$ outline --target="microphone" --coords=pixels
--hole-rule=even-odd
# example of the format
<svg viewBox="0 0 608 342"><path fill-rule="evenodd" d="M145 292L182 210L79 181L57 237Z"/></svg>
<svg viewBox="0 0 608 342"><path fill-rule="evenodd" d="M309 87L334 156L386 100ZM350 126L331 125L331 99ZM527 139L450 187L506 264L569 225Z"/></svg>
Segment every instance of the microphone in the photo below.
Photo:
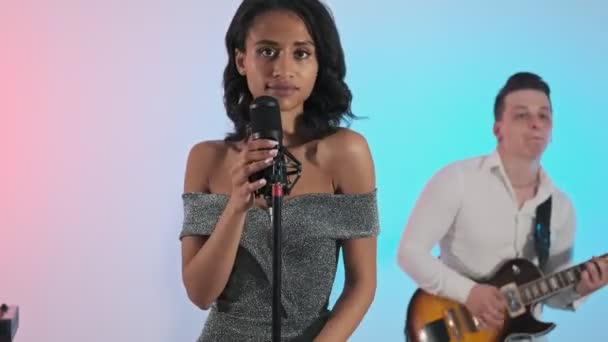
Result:
<svg viewBox="0 0 608 342"><path fill-rule="evenodd" d="M252 133L252 139L270 139L278 142L277 147L278 151L277 155L273 160L272 165L252 175L249 181L254 181L263 178L268 182L254 194L258 196L264 196L268 206L272 229L273 274L272 279L272 342L281 342L281 292L282 266L281 262L282 220L282 202L284 195L288 194L299 178L301 171L301 164L282 144L282 133L281 116L279 104L275 98L268 96L262 96L255 99L250 106L250 118ZM290 182L289 175L297 175L294 181ZM287 171L290 166L293 171Z"/></svg>
<svg viewBox="0 0 608 342"><path fill-rule="evenodd" d="M288 194L299 178L301 171L301 163L288 151L284 147L282 143L283 138L281 116L279 103L274 97L266 96L260 96L253 101L250 106L250 118L252 137L253 140L264 139L273 140L278 142L277 148L278 152L270 166L250 176L249 181L253 182L263 178L267 181L266 185L260 189L256 191L256 196L262 196L268 200L272 197L272 185L281 184L284 194ZM296 179L292 182L288 176L297 175ZM288 171L291 167L292 171Z"/></svg>
<svg viewBox="0 0 608 342"><path fill-rule="evenodd" d="M255 139L269 139L282 143L282 124L279 103L275 98L268 96L260 96L250 103L250 118L252 133L252 137Z"/></svg>
<svg viewBox="0 0 608 342"><path fill-rule="evenodd" d="M270 195L272 179L275 173L279 174L283 173L279 168L283 166L282 159L282 127L280 109L278 102L275 98L268 96L262 96L255 99L249 107L250 111L251 137L253 140L262 139L274 140L278 142L277 148L278 152L270 166L251 175L250 182L254 182L263 178L267 181L266 185L262 188L256 191L256 196L265 196Z"/></svg>

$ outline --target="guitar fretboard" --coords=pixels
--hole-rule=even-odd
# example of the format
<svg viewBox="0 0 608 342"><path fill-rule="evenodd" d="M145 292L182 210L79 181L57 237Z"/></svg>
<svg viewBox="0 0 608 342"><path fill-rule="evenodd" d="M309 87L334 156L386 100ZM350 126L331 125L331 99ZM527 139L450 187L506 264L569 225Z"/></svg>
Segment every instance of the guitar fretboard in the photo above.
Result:
<svg viewBox="0 0 608 342"><path fill-rule="evenodd" d="M578 283L581 277L581 274L585 268L583 263L577 265L564 270L538 279L532 282L523 285L519 287L521 297L525 305L536 303L573 286ZM608 256L607 253L599 258L604 258Z"/></svg>

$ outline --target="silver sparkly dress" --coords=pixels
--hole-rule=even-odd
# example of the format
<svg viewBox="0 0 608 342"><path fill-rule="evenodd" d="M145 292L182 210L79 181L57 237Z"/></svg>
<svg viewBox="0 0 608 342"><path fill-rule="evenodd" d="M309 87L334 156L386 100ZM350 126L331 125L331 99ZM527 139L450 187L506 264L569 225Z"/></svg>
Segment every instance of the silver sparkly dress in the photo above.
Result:
<svg viewBox="0 0 608 342"><path fill-rule="evenodd" d="M282 214L282 324L281 333L282 341L312 341L322 328L329 314L328 303L336 272L340 241L377 235L379 231L376 191L364 194L305 194L284 200ZM233 269L225 289L212 306L198 342L217 342L272 341L272 228L268 211L253 207L247 214L243 233ZM210 235L214 228L228 201L227 195L202 193L186 193L182 195L184 207L184 220L180 237L191 235Z"/></svg>

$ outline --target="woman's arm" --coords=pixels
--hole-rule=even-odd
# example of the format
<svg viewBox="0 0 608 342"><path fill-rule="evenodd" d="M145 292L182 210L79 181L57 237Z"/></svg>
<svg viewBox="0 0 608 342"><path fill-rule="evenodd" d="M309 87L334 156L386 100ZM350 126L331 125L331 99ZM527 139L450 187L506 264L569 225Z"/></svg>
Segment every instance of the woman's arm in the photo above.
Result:
<svg viewBox="0 0 608 342"><path fill-rule="evenodd" d="M269 151L257 151L258 148L269 147L269 142L264 140L259 140L249 143L236 162L231 172L232 182L232 191L229 201L210 236L186 236L182 238L182 277L188 296L193 303L204 310L208 309L225 288L234 264L241 237L243 232L246 213L253 203L253 197L251 193L261 187L263 183L248 183L248 175L268 166ZM218 153L218 147L210 143L203 143L194 146L189 155L186 170L184 192L208 192L209 177L212 165L218 165L225 155Z"/></svg>
<svg viewBox="0 0 608 342"><path fill-rule="evenodd" d="M322 330L315 340L316 342L329 341L346 341L358 326L372 303L375 294L376 284L376 250L377 240L374 236L343 241L343 255L345 270L345 282L343 290L331 313L330 317ZM374 167L370 151L366 141L361 135L348 130L342 130L337 133L332 142L333 147L332 167L336 188L343 193L368 193L376 189Z"/></svg>

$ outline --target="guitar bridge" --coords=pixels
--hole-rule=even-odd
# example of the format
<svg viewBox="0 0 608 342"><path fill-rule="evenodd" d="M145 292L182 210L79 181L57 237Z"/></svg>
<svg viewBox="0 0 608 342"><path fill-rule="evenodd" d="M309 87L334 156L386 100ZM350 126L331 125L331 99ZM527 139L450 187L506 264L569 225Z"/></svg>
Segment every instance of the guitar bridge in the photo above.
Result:
<svg viewBox="0 0 608 342"><path fill-rule="evenodd" d="M508 313L511 318L514 318L526 312L526 308L521 297L518 287L516 283L510 283L504 286L499 290L505 295L507 302L507 307Z"/></svg>

